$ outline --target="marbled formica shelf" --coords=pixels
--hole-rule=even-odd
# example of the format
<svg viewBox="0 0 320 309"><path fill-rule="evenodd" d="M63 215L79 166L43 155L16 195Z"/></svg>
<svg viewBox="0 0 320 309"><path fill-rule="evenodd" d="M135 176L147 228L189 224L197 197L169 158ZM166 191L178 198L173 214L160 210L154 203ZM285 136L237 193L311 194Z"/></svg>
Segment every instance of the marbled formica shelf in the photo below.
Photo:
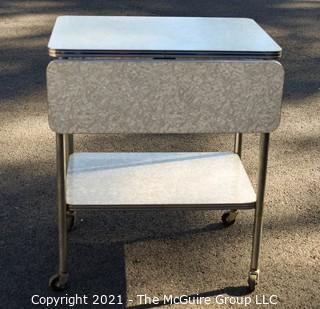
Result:
<svg viewBox="0 0 320 309"><path fill-rule="evenodd" d="M194 152L190 153L75 153L71 155L68 168L66 194L67 204L80 208L82 204L94 208L94 205L108 205L112 208L142 208L155 206L160 208L173 207L191 208L195 205L199 208L217 208L222 205L237 205L237 208L254 208L256 199L255 192L238 155L230 152L209 152L199 153Z"/></svg>

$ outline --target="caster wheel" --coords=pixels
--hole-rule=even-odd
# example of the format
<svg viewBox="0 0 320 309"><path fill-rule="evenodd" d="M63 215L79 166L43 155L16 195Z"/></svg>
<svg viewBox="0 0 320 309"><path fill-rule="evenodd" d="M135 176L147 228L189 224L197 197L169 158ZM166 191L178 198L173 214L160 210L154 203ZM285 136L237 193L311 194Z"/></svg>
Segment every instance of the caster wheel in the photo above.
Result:
<svg viewBox="0 0 320 309"><path fill-rule="evenodd" d="M226 212L222 215L221 219L224 226L226 227L230 226L234 224L237 216L238 214L238 212L236 211L228 211L230 212Z"/></svg>
<svg viewBox="0 0 320 309"><path fill-rule="evenodd" d="M54 291L61 291L65 290L68 286L68 275L62 275L56 274L52 276L49 281L49 287Z"/></svg>
<svg viewBox="0 0 320 309"><path fill-rule="evenodd" d="M75 213L73 212L68 212L67 215L67 228L68 232L71 232L73 230L75 222Z"/></svg>
<svg viewBox="0 0 320 309"><path fill-rule="evenodd" d="M253 292L255 289L258 283L258 275L256 274L249 274L248 281L248 288L249 292Z"/></svg>

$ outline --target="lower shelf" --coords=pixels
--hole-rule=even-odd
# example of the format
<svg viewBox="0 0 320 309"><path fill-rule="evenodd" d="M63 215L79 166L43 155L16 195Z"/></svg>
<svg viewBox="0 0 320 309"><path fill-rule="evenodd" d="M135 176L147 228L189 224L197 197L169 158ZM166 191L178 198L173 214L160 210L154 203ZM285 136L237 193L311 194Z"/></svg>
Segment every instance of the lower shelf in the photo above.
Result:
<svg viewBox="0 0 320 309"><path fill-rule="evenodd" d="M68 168L66 187L66 199L71 208L95 208L106 207L119 209L164 208L216 209L233 208L255 208L256 196L251 183L237 154L229 152L167 153L143 153L75 153L71 155Z"/></svg>

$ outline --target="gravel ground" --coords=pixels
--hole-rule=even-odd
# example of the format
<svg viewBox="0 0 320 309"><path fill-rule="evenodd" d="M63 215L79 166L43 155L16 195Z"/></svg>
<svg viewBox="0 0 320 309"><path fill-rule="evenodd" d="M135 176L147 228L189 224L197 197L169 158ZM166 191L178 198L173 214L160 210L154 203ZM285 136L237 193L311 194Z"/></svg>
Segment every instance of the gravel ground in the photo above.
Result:
<svg viewBox="0 0 320 309"><path fill-rule="evenodd" d="M266 204L263 249L261 260L261 281L255 293L251 297L276 294L278 298L278 308L320 308L320 238L319 234L320 212L320 139L319 70L320 58L320 1L282 1L278 0L221 1L136 0L48 1L13 1L1 0L0 5L0 176L1 231L0 236L1 255L0 308L34 308L30 300L32 295L53 296L47 287L48 277L55 272L57 259L57 239L55 197L54 134L48 129L45 78L45 70L49 61L46 45L56 16L71 14L112 15L228 16L255 18L277 41L284 49L282 62L286 72L285 92L281 126L272 136ZM235 225L223 230L220 223L220 212L201 211L197 212L150 212L135 212L78 213L77 227L70 237L71 287L68 295L119 294L129 307L148 308L153 306L139 306L136 294L146 294L162 298L164 294L215 296L222 294L229 296L244 296L250 254L253 211L243 211ZM135 151L207 151L232 149L232 137L228 136L147 136L113 135L105 137L90 136L76 137L76 148L82 150ZM248 134L244 141L244 161L251 179L255 184L257 163L258 136ZM223 308L237 307L226 304ZM205 304L197 308L209 308ZM220 307L212 304L210 308Z"/></svg>

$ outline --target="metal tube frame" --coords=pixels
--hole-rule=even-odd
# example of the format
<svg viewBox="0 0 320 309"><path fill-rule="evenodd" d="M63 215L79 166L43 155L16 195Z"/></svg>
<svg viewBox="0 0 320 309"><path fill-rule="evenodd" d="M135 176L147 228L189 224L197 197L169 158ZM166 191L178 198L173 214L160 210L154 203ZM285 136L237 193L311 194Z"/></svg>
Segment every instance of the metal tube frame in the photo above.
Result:
<svg viewBox="0 0 320 309"><path fill-rule="evenodd" d="M56 174L57 196L58 219L59 257L58 275L59 281L59 285L61 286L65 285L68 279L68 263L67 259L68 253L68 236L67 223L68 207L66 203L66 196L65 192L66 184L66 177L68 162L69 155L73 152L73 136L70 134L62 134L56 133Z"/></svg>
<svg viewBox="0 0 320 309"><path fill-rule="evenodd" d="M63 141L64 147L63 151L64 155L64 177L66 181L67 174L67 170L69 161L69 157L74 151L73 134L63 134ZM73 215L73 211L70 210L68 205L66 205L67 209L67 215Z"/></svg>
<svg viewBox="0 0 320 309"><path fill-rule="evenodd" d="M241 160L242 148L242 137L243 137L242 133L237 133L235 134L234 145L234 153L238 154ZM235 220L239 212L238 209L230 209L229 212L230 219L234 219Z"/></svg>
<svg viewBox="0 0 320 309"><path fill-rule="evenodd" d="M66 196L65 192L66 184L66 175L68 163L68 159L73 150L73 138L72 134L62 134L56 133L56 165L57 197L58 219L59 243L59 260L58 275L60 286L62 286L66 284L68 280L68 263L67 259L68 253L68 233L67 226L68 206L66 203ZM261 133L260 137L259 164L258 181L256 205L255 209L254 218L253 236L250 269L249 276L254 275L258 282L259 272L259 258L261 245L262 235L263 213L264 199L266 183L268 156L270 133ZM235 151L241 157L242 139L242 134L237 132L235 140ZM236 212L238 210L233 209L232 212Z"/></svg>
<svg viewBox="0 0 320 309"><path fill-rule="evenodd" d="M65 142L65 135L56 133L56 165L57 197L58 219L59 246L59 269L58 267L59 276L66 276L68 272L67 261L67 250L68 252L67 243L67 211L65 195L65 173L66 169Z"/></svg>
<svg viewBox="0 0 320 309"><path fill-rule="evenodd" d="M70 155L74 152L73 139L73 135L71 134L63 134L64 151L64 157L65 171L65 175L66 177L66 172L68 164L69 158Z"/></svg>
<svg viewBox="0 0 320 309"><path fill-rule="evenodd" d="M267 171L268 155L269 143L270 133L261 133L260 138L259 168L256 205L254 216L253 238L252 247L251 262L250 267L250 271L249 275L255 275L258 281L259 271L259 259L262 236L263 213L264 199L265 192Z"/></svg>
<svg viewBox="0 0 320 309"><path fill-rule="evenodd" d="M237 153L241 159L242 149L242 137L243 137L242 133L237 133L235 134L234 149L234 153Z"/></svg>

